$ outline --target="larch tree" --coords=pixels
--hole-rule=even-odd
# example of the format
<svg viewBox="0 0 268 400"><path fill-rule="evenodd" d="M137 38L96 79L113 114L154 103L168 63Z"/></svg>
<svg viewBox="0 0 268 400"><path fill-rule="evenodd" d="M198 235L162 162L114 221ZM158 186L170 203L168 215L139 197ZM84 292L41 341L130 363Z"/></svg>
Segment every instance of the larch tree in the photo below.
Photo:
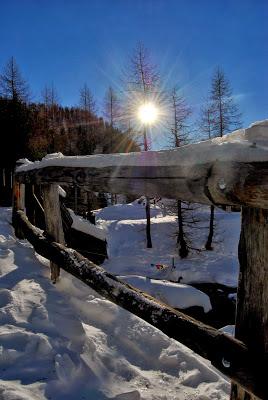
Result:
<svg viewBox="0 0 268 400"><path fill-rule="evenodd" d="M151 60L150 54L142 42L139 42L134 50L132 55L130 58L128 68L125 74L127 101L127 113L130 119L137 119L137 109L140 105L153 100L153 99L157 98L156 93L158 91L159 83L159 74L156 67ZM147 248L152 248L150 216L150 199L146 196L146 228ZM143 124L143 145L144 151L148 151L150 147L148 140L148 133L146 124Z"/></svg>
<svg viewBox="0 0 268 400"><path fill-rule="evenodd" d="M200 126L201 130L205 135L207 139L214 137L221 137L240 127L241 127L241 113L240 113L237 105L234 100L230 84L223 71L220 67L217 67L212 78L210 94L208 101L201 110L201 117ZM210 210L210 214L209 231L205 247L208 250L213 250L212 244L214 233L214 229L215 209L214 205L211 205Z"/></svg>
<svg viewBox="0 0 268 400"><path fill-rule="evenodd" d="M208 99L201 108L200 115L200 117L198 123L201 133L201 139L204 140L211 139L213 136L213 108L212 104Z"/></svg>
<svg viewBox="0 0 268 400"><path fill-rule="evenodd" d="M0 96L7 99L19 102L26 102L29 98L29 86L23 78L21 74L18 66L14 58L15 57L11 57L7 63L0 77Z"/></svg>
<svg viewBox="0 0 268 400"><path fill-rule="evenodd" d="M85 83L81 89L80 90L80 94L79 105L81 109L85 112L89 113L92 117L95 113L96 115L96 103L93 95L86 83Z"/></svg>
<svg viewBox="0 0 268 400"><path fill-rule="evenodd" d="M59 122L60 118L59 117L59 97L57 91L53 82L49 85L46 85L41 92L41 99L44 109L44 121L46 130L46 134L48 142L48 152L55 152L57 149L57 140L59 137L59 130L61 125Z"/></svg>
<svg viewBox="0 0 268 400"><path fill-rule="evenodd" d="M214 109L215 105L210 101L212 100L207 100L205 104L201 107L200 119L199 120L199 125L201 132L201 136L203 140L210 139L215 136L213 135L214 123ZM210 212L209 231L207 239L205 246L206 250L213 250L212 244L214 233L214 223L215 209L214 205L210 205Z"/></svg>
<svg viewBox="0 0 268 400"><path fill-rule="evenodd" d="M119 97L114 89L110 86L106 92L105 94L104 105L104 115L108 122L111 127L111 128L115 128L117 126L120 116L120 102Z"/></svg>
<svg viewBox="0 0 268 400"><path fill-rule="evenodd" d="M96 115L97 111L96 102L93 95L86 82L80 90L79 96L80 122L79 133L80 137L79 146L79 151L85 154L89 154L93 151L97 151L102 152L101 147L98 142L98 149L96 148L98 140L97 136L102 136L102 132L95 127L98 125L98 119Z"/></svg>
<svg viewBox="0 0 268 400"><path fill-rule="evenodd" d="M0 153L1 163L6 166L8 165L13 168L17 159L25 156L27 136L29 132L29 109L27 103L29 99L30 91L28 85L22 76L14 57L11 57L8 61L0 75L0 90L1 112L0 120L2 126L5 126L4 130L5 134L5 146L2 146L2 149Z"/></svg>
<svg viewBox="0 0 268 400"><path fill-rule="evenodd" d="M222 136L231 132L232 131L241 127L241 113L240 113L237 105L234 100L231 87L229 82L221 68L217 67L217 68L212 78L212 82L210 94L210 99L212 107L212 131L213 137Z"/></svg>
<svg viewBox="0 0 268 400"><path fill-rule="evenodd" d="M42 91L41 95L42 99L42 101L47 109L58 105L59 103L59 97L56 89L54 85L54 83L53 82L50 86L46 85Z"/></svg>
<svg viewBox="0 0 268 400"><path fill-rule="evenodd" d="M169 129L170 133L170 137L172 142L172 147L176 148L181 146L187 143L188 135L188 119L191 114L191 108L187 104L185 99L181 93L180 95L178 88L174 87L170 95L170 108L171 108ZM189 250L185 234L185 212L189 211L189 206L184 209L182 200L178 200L177 203L178 232L177 239L177 243L179 247L179 254L182 259L188 256Z"/></svg>
<svg viewBox="0 0 268 400"><path fill-rule="evenodd" d="M109 137L107 138L109 150L110 154L111 153L118 151L117 147L116 132L115 132L118 127L120 116L120 102L119 97L115 90L110 86L105 94L104 101L104 116L108 123L109 124L108 129L108 133ZM111 194L111 204L117 204L117 194Z"/></svg>

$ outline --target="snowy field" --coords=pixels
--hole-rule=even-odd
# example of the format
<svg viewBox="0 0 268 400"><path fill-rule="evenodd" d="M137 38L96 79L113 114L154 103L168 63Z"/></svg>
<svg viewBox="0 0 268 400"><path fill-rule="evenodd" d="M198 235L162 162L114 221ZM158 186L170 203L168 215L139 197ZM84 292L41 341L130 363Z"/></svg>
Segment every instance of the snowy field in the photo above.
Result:
<svg viewBox="0 0 268 400"><path fill-rule="evenodd" d="M176 281L181 277L181 283L213 282L235 287L237 286L238 270L237 250L240 230L240 213L231 213L220 210L216 210L216 230L214 247L216 251L209 251L193 252L190 257L180 260L176 246L177 221L175 216L167 215L165 209L156 205L151 207L151 226L153 249L146 249L144 210L143 206L135 202L130 204L123 204L105 208L97 214L97 225L107 231L108 249L110 257L104 264L105 269L117 275L141 275L146 277ZM208 229L197 229L194 233L193 247L204 250ZM200 220L200 226L208 226L209 216L209 207L201 207L197 214ZM163 264L169 267L163 270L159 270L150 264ZM175 268L172 268L172 258L174 258Z"/></svg>
<svg viewBox="0 0 268 400"><path fill-rule="evenodd" d="M59 284L53 285L50 281L47 260L35 254L28 242L15 239L10 223L11 209L0 209L0 362L0 399L11 400L63 399L68 400L103 400L108 399L139 400L229 399L230 383L207 362L182 345L170 339L150 325L99 296L92 290L63 271ZM103 229L109 244L109 259L104 263L104 267L132 284L140 287L169 302L186 307L190 304L201 304L206 312L211 307L207 296L186 284L192 282L218 282L236 286L237 276L237 247L239 231L239 214L218 212L217 243L213 252L192 253L188 260L180 260L176 254L175 238L176 224L175 217L163 215L163 210L156 206L152 211L152 233L153 249L146 249L144 210L142 206L134 203L127 205L118 205L101 210L97 216L97 226ZM200 232L198 237L200 248L204 243L204 233ZM164 280L177 281L178 277L182 277L181 284L170 284ZM162 264L166 267L160 271L155 264ZM172 257L176 259L172 269ZM202 209L202 214L208 213Z"/></svg>

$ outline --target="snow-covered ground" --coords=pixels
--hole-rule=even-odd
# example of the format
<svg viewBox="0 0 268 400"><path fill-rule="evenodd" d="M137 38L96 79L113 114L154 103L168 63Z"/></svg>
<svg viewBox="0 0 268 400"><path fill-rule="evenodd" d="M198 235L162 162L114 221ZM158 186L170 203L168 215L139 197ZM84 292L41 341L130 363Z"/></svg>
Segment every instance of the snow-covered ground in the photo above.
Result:
<svg viewBox="0 0 268 400"><path fill-rule="evenodd" d="M50 280L47 260L35 254L28 242L15 239L10 223L10 209L0 209L0 372L0 400L37 400L46 399L59 400L106 399L137 400L229 399L229 382L207 362L182 345L170 339L150 325L101 297L82 283L63 271L59 283L54 286ZM109 259L104 263L104 267L131 283L144 285L160 296L169 293L171 300L176 297L173 291L177 290L178 296L190 287L185 283L201 281L220 282L235 286L237 279L237 246L239 230L239 214L217 212L217 218L221 240L215 245L215 251L192 254L189 259L182 261L176 256L175 238L176 222L174 216L165 216L158 206L152 210L152 231L153 249L146 249L144 237L145 225L143 205L134 203L129 205L118 205L104 209L98 213L97 226L105 230L109 246ZM185 307L188 301L194 301L208 309L210 303L193 291L183 300ZM175 285L155 280L174 279L183 276L182 285ZM199 244L204 244L204 233L199 233ZM157 269L154 264L164 264L164 269ZM171 257L175 257L175 270L172 266ZM164 285L170 289L164 290Z"/></svg>
<svg viewBox="0 0 268 400"><path fill-rule="evenodd" d="M144 218L144 206L137 202L104 208L97 215L97 225L107 231L108 250L110 258L104 262L105 269L117 275L139 275L152 278L176 281L181 277L181 283L214 282L236 287L238 276L238 266L237 251L240 229L240 213L234 213L216 210L216 231L214 247L214 251L193 252L190 257L183 260L179 258L176 243L177 220L175 216L166 215L165 210L157 205L151 205L151 226L153 249L146 249L145 230L146 222ZM207 234L207 229L198 229L194 234L193 247L204 250ZM209 207L201 207L198 214L202 226L208 225L209 217ZM163 263L167 268L159 270L154 265ZM172 258L174 258L175 268L172 268Z"/></svg>

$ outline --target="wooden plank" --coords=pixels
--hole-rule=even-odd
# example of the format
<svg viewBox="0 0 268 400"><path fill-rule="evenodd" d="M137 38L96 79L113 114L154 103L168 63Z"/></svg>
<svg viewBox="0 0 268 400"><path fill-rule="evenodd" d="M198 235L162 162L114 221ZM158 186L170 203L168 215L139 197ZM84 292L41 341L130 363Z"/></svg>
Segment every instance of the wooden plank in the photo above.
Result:
<svg viewBox="0 0 268 400"><path fill-rule="evenodd" d="M65 243L62 222L61 214L59 197L58 186L54 184L55 185L44 185L43 190L44 201L43 199L44 207L46 228L47 233L56 241L63 244ZM60 268L56 263L52 262L50 263L51 273L51 279L55 284L60 274Z"/></svg>
<svg viewBox="0 0 268 400"><path fill-rule="evenodd" d="M258 385L267 385L268 371L268 211L266 210L251 208L242 208L242 226L239 247L239 254L240 270L238 292L236 324L236 329L235 336L246 344L251 350L255 352L257 360L255 367L259 371L258 378ZM237 385L233 385L232 389L231 400L255 400L256 396L251 396ZM267 397L262 398L267 400Z"/></svg>
<svg viewBox="0 0 268 400"><path fill-rule="evenodd" d="M267 399L268 389L263 381L259 382L257 378L259 372L256 363L263 361L256 354L254 348L250 352L241 341L232 338L215 329L177 311L138 289L120 280L100 267L91 262L72 249L51 241L43 236L39 229L32 226L23 212L18 211L17 216L26 238L31 242L37 252L52 261L106 298L141 318L160 330L170 337L189 347L198 354L210 360L213 365L248 391L257 395L261 398Z"/></svg>
<svg viewBox="0 0 268 400"><path fill-rule="evenodd" d="M123 193L133 195L144 195L150 197L159 196L206 204L239 205L268 209L268 125L258 126L223 137L170 150L162 151L152 151L137 153L87 156L83 157L64 157L57 159L46 160L38 164L30 164L25 171L17 169L17 177L21 182L54 183L90 187L92 191L103 191L111 193Z"/></svg>

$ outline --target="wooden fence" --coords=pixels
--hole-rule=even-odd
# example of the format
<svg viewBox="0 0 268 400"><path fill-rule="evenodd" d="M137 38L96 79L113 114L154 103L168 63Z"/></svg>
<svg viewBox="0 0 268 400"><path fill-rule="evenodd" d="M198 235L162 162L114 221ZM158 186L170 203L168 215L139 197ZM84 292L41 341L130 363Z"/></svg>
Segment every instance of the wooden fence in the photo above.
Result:
<svg viewBox="0 0 268 400"><path fill-rule="evenodd" d="M79 157L62 157L20 167L15 171L13 221L17 235L26 237L34 246L37 252L51 260L51 273L53 281L57 281L60 267L71 273L105 297L150 323L171 337L179 341L210 361L233 381L231 396L231 400L268 399L268 386L266 381L268 372L268 228L268 122L266 121L248 129L235 132L225 137L183 147L170 151L149 152ZM206 204L242 206L241 234L238 251L240 264L235 339L229 337L209 326L203 324L177 311L118 279L92 263L73 250L65 247L59 203L58 185L71 185L84 186L93 191L98 191L173 198ZM25 185L42 185L47 238L28 221L24 211L25 206L24 199Z"/></svg>

